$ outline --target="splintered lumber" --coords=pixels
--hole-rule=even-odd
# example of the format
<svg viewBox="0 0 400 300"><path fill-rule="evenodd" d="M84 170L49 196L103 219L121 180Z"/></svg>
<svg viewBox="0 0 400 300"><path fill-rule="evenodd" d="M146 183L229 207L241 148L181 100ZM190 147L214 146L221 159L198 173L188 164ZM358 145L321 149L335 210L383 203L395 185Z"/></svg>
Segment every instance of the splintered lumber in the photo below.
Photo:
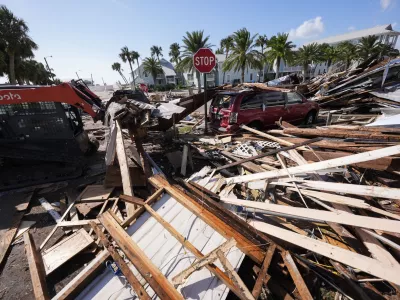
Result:
<svg viewBox="0 0 400 300"><path fill-rule="evenodd" d="M50 299L47 288L46 283L46 277L43 263L42 258L40 254L36 249L36 247L31 235L30 235L29 231L24 233L25 252L27 257L33 288L35 299Z"/></svg>
<svg viewBox="0 0 400 300"><path fill-rule="evenodd" d="M229 184L247 182L266 179L270 178L285 177L289 175L293 175L321 170L368 161L377 159L388 156L400 154L400 145L397 145L367 152L361 153L339 158L303 165L298 166L274 171L270 171L254 174L232 177L226 179L226 183Z"/></svg>
<svg viewBox="0 0 400 300"><path fill-rule="evenodd" d="M262 249L255 243L250 240L240 232L225 222L210 211L204 206L192 199L192 198L176 187L171 185L164 178L159 175L155 175L148 179L152 185L159 188L163 187L167 193L171 195L174 199L200 218L211 227L227 239L234 238L238 248L256 262L260 264L263 262L264 256ZM209 205L214 205L211 201Z"/></svg>
<svg viewBox="0 0 400 300"><path fill-rule="evenodd" d="M398 142L400 141L400 135L390 134L383 134L379 132L354 131L334 129L319 129L297 128L287 128L282 131L287 134L298 136L313 136L318 137L325 136L323 137L346 138L354 138L365 139L380 140Z"/></svg>
<svg viewBox="0 0 400 300"><path fill-rule="evenodd" d="M123 195L121 195L118 197L126 202L137 205L139 206L144 205L145 202L144 199L133 196Z"/></svg>
<svg viewBox="0 0 400 300"><path fill-rule="evenodd" d="M372 169L380 171L389 170L397 170L400 166L400 158L392 157L384 157L378 159L360 163L352 164L353 166L361 168ZM317 162L322 160L326 160L348 156L353 154L351 153L338 151L332 152L316 151L310 152L312 151L304 151L302 154L304 158L308 161L312 161Z"/></svg>
<svg viewBox="0 0 400 300"><path fill-rule="evenodd" d="M304 281L292 257L288 251L286 251L281 253L281 255L286 266L293 280L300 295L302 300L312 300L313 298Z"/></svg>
<svg viewBox="0 0 400 300"><path fill-rule="evenodd" d="M286 151L301 147L310 144L315 143L322 140L322 138L315 138L313 139L307 140L298 144L293 144L290 146L285 147L269 151L258 155L243 159L237 161L229 164L218 167L215 170L217 171L231 167L243 164L247 162L253 161L256 159L262 158L268 156L279 153L279 152ZM231 154L227 152L223 152L224 156L226 154Z"/></svg>
<svg viewBox="0 0 400 300"><path fill-rule="evenodd" d="M83 229L78 230L78 231L64 239L50 248L42 252L44 267L45 267L46 275L48 275L79 253L91 245L94 241L88 233Z"/></svg>
<svg viewBox="0 0 400 300"><path fill-rule="evenodd" d="M254 300L253 296L248 289L237 273L232 265L227 258L222 250L218 249L216 253L218 258L223 266L230 279L234 282L237 287L241 292L241 299L250 300Z"/></svg>
<svg viewBox="0 0 400 300"><path fill-rule="evenodd" d="M183 299L182 295L178 292L168 280L146 255L118 223L114 219L107 211L98 217L101 223L121 249L129 260L130 260L143 277L149 284L151 287L161 299L169 299L173 300L178 299Z"/></svg>
<svg viewBox="0 0 400 300"><path fill-rule="evenodd" d="M2 233L0 241L0 265L2 265L11 244L18 230L21 220L23 217L25 213L25 211L19 212L18 211L14 214L13 218L12 223L10 228L2 230L3 233Z"/></svg>
<svg viewBox="0 0 400 300"><path fill-rule="evenodd" d="M251 220L250 223L252 225L257 229L267 234L295 245L306 249L327 257L377 277L394 283L398 285L400 284L400 277L398 276L400 269L396 267L385 264L375 259L328 244L305 236L300 235L291 231L277 227L261 221Z"/></svg>
<svg viewBox="0 0 400 300"><path fill-rule="evenodd" d="M89 222L91 221L95 221L93 222L99 223L99 221L98 220L78 220L76 221L64 221L57 224L55 225L58 227L69 227L84 226L89 225Z"/></svg>
<svg viewBox="0 0 400 300"><path fill-rule="evenodd" d="M129 168L126 155L122 132L120 125L118 121L116 121L117 134L116 139L116 151L121 173L123 192L126 195L132 196L132 184L130 176ZM128 219L132 215L135 210L135 205L128 203L126 205Z"/></svg>
<svg viewBox="0 0 400 300"><path fill-rule="evenodd" d="M270 245L264 259L261 269L259 273L255 284L253 288L252 294L255 299L258 299L262 289L262 287L266 282L268 269L271 263L274 254L276 249L276 245Z"/></svg>
<svg viewBox="0 0 400 300"><path fill-rule="evenodd" d="M256 164L250 161L244 162L240 164L236 164L240 161L242 161L241 159L236 157L230 153L226 151L221 151L221 154L234 162L217 168L214 170L217 171L222 168L223 169L226 167L230 167L238 165L240 165L245 169L249 171L254 173L263 172L264 170L263 168Z"/></svg>
<svg viewBox="0 0 400 300"><path fill-rule="evenodd" d="M307 219L338 223L347 225L391 232L400 233L400 221L390 220L386 219L354 215L341 211L334 212L298 207L286 206L275 204L265 203L252 201L226 198L222 198L221 201L226 203L253 209L260 210L266 213L270 212L281 213L287 215L293 216L294 218L299 217L303 219Z"/></svg>
<svg viewBox="0 0 400 300"><path fill-rule="evenodd" d="M54 297L53 296L52 300L56 300L73 299L77 295L83 290L85 286L92 282L94 278L104 267L104 263L109 259L110 255L107 249L104 249L77 275Z"/></svg>
<svg viewBox="0 0 400 300"><path fill-rule="evenodd" d="M236 243L234 239L230 239L209 253L203 256L190 266L172 278L172 281L175 286L178 286L184 283L189 276L196 271L199 270L205 266L215 263L213 262L218 259L217 255L217 251L221 250L224 254L226 252L233 247Z"/></svg>
<svg viewBox="0 0 400 300"><path fill-rule="evenodd" d="M343 183L338 183L319 181L311 181L291 179L290 181L297 182L299 188L327 191L338 193L343 193L356 195L376 197L382 198L393 199L400 199L400 189L396 188L392 188L375 186L359 185ZM279 181L273 181L269 184L274 185L293 186L293 184L287 182Z"/></svg>
<svg viewBox="0 0 400 300"><path fill-rule="evenodd" d="M149 300L151 299L139 281L135 276L132 271L118 252L112 244L108 240L106 236L98 226L92 221L90 224L103 245L108 251L114 260L118 265L121 269L122 272L140 299L144 299Z"/></svg>
<svg viewBox="0 0 400 300"><path fill-rule="evenodd" d="M42 197L43 198L39 198L39 201L44 209L49 213L56 222L57 223L60 221L61 217L60 215L54 208L46 199Z"/></svg>
<svg viewBox="0 0 400 300"><path fill-rule="evenodd" d="M148 213L149 212L151 216L155 218L158 222L188 250L199 259L203 259L204 256L199 249L198 249L166 221L154 210L147 204L143 204ZM226 286L239 297L241 297L241 294L239 290L235 288L235 286L226 274L219 268L213 264L207 264L206 267L209 270L222 281L223 281Z"/></svg>

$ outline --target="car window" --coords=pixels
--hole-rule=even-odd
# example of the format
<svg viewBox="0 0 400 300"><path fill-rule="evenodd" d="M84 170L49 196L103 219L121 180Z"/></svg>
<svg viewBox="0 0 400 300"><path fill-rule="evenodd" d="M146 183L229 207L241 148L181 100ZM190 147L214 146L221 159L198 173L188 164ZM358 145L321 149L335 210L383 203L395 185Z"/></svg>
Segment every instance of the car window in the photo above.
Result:
<svg viewBox="0 0 400 300"><path fill-rule="evenodd" d="M267 92L269 93L265 93L261 94L263 95L264 104L268 107L284 105L285 103L285 101L284 96L282 92Z"/></svg>
<svg viewBox="0 0 400 300"><path fill-rule="evenodd" d="M294 92L289 92L286 94L287 98L287 103L290 104L302 103L302 97L298 94Z"/></svg>
<svg viewBox="0 0 400 300"><path fill-rule="evenodd" d="M245 96L242 100L240 107L242 109L255 109L262 108L263 101L263 97L262 94L257 94L255 95L251 95Z"/></svg>
<svg viewBox="0 0 400 300"><path fill-rule="evenodd" d="M219 94L220 95L216 95L212 103L213 108L214 107L225 108L229 108L233 102L235 98L235 95Z"/></svg>

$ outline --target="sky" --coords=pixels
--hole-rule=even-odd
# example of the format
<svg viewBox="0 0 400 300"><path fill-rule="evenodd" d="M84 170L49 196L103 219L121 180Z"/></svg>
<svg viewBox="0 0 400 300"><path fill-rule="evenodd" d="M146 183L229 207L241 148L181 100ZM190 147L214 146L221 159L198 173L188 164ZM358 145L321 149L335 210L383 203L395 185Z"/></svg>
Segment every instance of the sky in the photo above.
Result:
<svg viewBox="0 0 400 300"><path fill-rule="evenodd" d="M76 78L76 71L81 78L88 78L92 75L95 83L102 84L103 80L108 84L112 84L121 79L118 73L112 70L111 65L115 62L121 63L125 76L129 75L129 65L122 62L118 55L123 45L132 50L138 51L141 56L139 62L150 55L150 46L155 45L162 46L164 58L168 59L169 46L176 41L182 45L182 38L187 31L204 30L205 35L210 35L210 43L218 47L221 39L244 27L254 34L266 34L268 38L280 32L287 32L294 43L298 46L313 40L380 25L391 24L395 30L400 30L400 0L309 0L305 1L291 0L254 0L249 2L241 0L164 1L158 0L70 0L66 1L56 0L0 0L0 5L5 5L17 16L25 20L30 29L30 35L40 48L35 52L35 59L44 63L43 57L50 56L47 60L57 77L63 80ZM0 82L4 82L4 78L0 78Z"/></svg>

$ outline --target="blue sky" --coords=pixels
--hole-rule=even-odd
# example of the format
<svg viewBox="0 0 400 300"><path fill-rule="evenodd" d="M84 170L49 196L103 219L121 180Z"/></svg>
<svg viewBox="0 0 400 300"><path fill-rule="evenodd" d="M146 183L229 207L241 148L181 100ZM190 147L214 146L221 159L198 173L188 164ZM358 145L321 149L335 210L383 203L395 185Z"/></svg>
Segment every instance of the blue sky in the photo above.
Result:
<svg viewBox="0 0 400 300"><path fill-rule="evenodd" d="M78 71L80 77L89 78L92 73L95 83L102 83L102 76L109 85L121 78L111 67L112 63L120 60L118 56L121 47L126 46L139 52L142 59L150 55L150 47L157 44L163 48L164 57L168 59L169 45L175 42L181 43L185 31L202 30L209 36L212 44L219 45L220 39L245 26L252 33L265 34L269 37L279 32L290 32L292 40L299 46L308 41L356 30L392 23L395 30L400 30L400 0L346 0L326 1L308 0L304 1L286 0L277 1L257 0L250 1L236 0L169 1L97 0L70 0L66 1L56 0L0 0L0 4L4 4L18 16L26 21L30 28L30 35L40 47L35 54L37 60L44 62L43 57L53 55L48 60L58 77L62 79L76 78L75 72ZM121 62L126 76L130 67Z"/></svg>

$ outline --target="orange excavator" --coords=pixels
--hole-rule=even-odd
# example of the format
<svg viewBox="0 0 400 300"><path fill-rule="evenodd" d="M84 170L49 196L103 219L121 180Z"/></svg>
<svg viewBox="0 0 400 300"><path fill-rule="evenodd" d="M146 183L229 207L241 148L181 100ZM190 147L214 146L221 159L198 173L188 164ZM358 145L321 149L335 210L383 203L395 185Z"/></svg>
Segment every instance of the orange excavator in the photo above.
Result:
<svg viewBox="0 0 400 300"><path fill-rule="evenodd" d="M81 113L88 113L95 121L104 119L104 108L100 99L86 86L84 82L79 80L54 86L14 86L0 85L0 170L0 189L21 186L27 181L33 182L24 178L31 173L35 173L36 179L43 178L43 182L48 181L52 175L47 172L45 165L50 165L54 173L54 163L60 164L58 168L63 174L54 175L59 177L65 174L65 167L77 166L82 160L83 154L97 151L98 143L91 141L83 128ZM40 172L43 176L36 174Z"/></svg>

